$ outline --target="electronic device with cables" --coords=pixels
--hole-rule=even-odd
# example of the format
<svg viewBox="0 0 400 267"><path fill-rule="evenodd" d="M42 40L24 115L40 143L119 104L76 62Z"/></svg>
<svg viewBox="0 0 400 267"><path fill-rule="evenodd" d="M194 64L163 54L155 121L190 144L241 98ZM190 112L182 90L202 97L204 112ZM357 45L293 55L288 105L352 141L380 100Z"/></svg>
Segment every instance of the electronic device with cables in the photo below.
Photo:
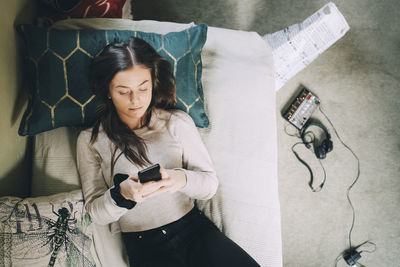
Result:
<svg viewBox="0 0 400 267"><path fill-rule="evenodd" d="M320 101L314 94L310 92L307 88L303 87L298 94L293 100L290 104L286 111L283 115L285 119L286 119L297 128L301 130L307 122L313 113L318 107L320 103Z"/></svg>
<svg viewBox="0 0 400 267"><path fill-rule="evenodd" d="M326 127L320 121L310 118L317 108L325 118L334 132L341 144L350 151L356 160L357 164L357 174L352 183L347 190L347 196L352 212L352 223L349 232L349 248L343 251L336 259L335 267L341 258L350 266L366 267L359 262L362 252L373 253L376 249L376 244L370 241L366 241L358 246L353 246L352 241L352 233L355 223L355 210L350 198L350 191L360 178L360 160L351 148L343 142L333 124L326 114L322 111L319 98L314 95L311 91L302 85L300 91L290 103L286 110L281 115L297 128L297 134L290 134L285 130L286 134L290 136L296 137L301 140L292 146L292 151L301 164L302 164L310 171L310 177L309 186L313 192L320 192L326 180L326 172L321 160L325 158L327 153L332 151L333 147L333 143L331 139L331 135ZM295 149L296 145L303 145L308 149L312 150L321 165L324 175L322 183L317 187L313 187L313 173L311 168ZM313 131L308 130L312 125L323 130L325 138L317 138ZM373 245L375 248L371 251L358 249L368 244ZM307 133L312 139L306 140ZM322 139L319 145L317 139Z"/></svg>

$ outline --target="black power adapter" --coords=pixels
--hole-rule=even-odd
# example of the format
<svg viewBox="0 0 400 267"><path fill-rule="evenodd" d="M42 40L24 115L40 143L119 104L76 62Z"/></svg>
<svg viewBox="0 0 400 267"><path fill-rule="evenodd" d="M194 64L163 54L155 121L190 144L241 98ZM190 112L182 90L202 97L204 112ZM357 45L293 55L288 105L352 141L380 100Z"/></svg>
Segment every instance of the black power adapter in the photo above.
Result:
<svg viewBox="0 0 400 267"><path fill-rule="evenodd" d="M357 261L361 258L361 254L354 248L350 248L343 253L343 258L349 266L353 266L356 265Z"/></svg>

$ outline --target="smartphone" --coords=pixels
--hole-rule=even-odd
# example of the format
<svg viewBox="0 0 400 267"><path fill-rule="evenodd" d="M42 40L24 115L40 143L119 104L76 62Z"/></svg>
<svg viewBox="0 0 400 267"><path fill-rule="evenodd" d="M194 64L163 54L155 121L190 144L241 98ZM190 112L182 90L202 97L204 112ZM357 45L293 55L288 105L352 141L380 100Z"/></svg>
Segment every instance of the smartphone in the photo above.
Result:
<svg viewBox="0 0 400 267"><path fill-rule="evenodd" d="M155 164L155 165L149 167L138 172L138 176L140 183L144 183L152 181L157 181L161 180L160 166L159 164Z"/></svg>

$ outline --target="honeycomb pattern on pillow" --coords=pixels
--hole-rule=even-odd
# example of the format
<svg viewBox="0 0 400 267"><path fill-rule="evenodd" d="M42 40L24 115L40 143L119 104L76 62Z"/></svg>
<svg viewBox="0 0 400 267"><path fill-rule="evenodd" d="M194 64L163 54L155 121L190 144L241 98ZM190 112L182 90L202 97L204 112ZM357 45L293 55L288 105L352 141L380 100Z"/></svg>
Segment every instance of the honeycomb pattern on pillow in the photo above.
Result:
<svg viewBox="0 0 400 267"><path fill-rule="evenodd" d="M177 108L186 112L191 116L198 127L207 127L209 122L204 109L204 98L201 80L202 71L201 50L206 40L207 25L201 24L179 32L172 32L164 35L137 31L99 30L59 30L48 28L43 28L32 25L20 25L16 28L24 38L28 51L29 81L31 97L27 108L22 119L19 130L19 135L34 135L38 133L64 126L90 126L96 119L95 112L99 99L92 93L88 78L89 65L91 61L108 43L126 41L133 36L145 40L156 49L159 54L167 59L172 65L176 81Z"/></svg>

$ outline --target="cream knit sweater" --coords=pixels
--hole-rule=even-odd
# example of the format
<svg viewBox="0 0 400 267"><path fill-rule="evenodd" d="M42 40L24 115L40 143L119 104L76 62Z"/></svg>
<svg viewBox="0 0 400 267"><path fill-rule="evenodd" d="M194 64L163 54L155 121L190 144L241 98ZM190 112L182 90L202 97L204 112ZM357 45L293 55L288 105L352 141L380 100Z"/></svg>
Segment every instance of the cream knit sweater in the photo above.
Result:
<svg viewBox="0 0 400 267"><path fill-rule="evenodd" d="M188 114L179 110L172 110L168 111L156 109L152 116L149 126L134 130L135 134L143 138L147 146L148 156L153 163L159 163L164 169L180 169L185 172L187 179L187 185L179 191L174 193L164 193L148 199L138 204L131 210L117 206L111 197L110 190L113 185L113 176L117 173L133 174L140 170L123 155L118 160L115 165L113 174L111 174L111 157L114 146L101 128L96 142L91 146L89 145L92 129L85 130L80 133L77 143L77 159L86 209L95 223L106 224L119 221L121 231L126 232L147 230L164 225L179 219L194 207L193 199L210 199L215 193L218 186L218 181L209 155L201 139L194 122Z"/></svg>

